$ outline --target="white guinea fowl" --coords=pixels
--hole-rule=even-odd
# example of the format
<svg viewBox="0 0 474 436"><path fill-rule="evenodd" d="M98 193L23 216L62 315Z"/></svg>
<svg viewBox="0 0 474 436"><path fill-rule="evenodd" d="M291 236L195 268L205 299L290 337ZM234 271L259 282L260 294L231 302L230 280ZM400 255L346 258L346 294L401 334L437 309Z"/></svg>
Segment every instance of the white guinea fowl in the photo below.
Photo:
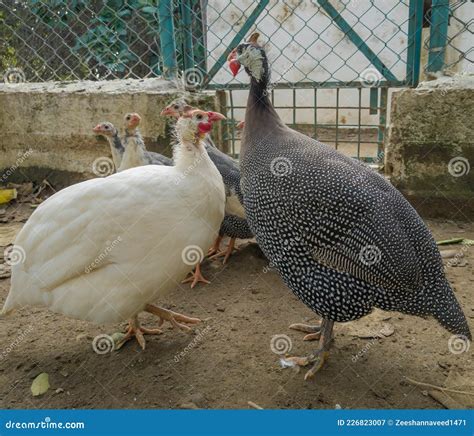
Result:
<svg viewBox="0 0 474 436"><path fill-rule="evenodd" d="M190 329L179 322L193 323L199 321L150 304L153 300L160 299L175 287L193 268L201 256L216 237L224 215L225 193L222 178L207 154L202 139L211 128L212 123L225 117L216 113L196 110L179 119L176 128L178 142L174 149L175 167L151 165L131 169L103 178L89 180L69 187L55 194L38 207L17 236L15 246L24 251L24 261L13 266L10 292L2 310L4 314L26 305L43 306L70 317L101 323L113 323L131 319L131 329L126 337L136 336L144 348L143 332L148 333L138 325L137 314L143 310L153 313L175 325Z"/></svg>

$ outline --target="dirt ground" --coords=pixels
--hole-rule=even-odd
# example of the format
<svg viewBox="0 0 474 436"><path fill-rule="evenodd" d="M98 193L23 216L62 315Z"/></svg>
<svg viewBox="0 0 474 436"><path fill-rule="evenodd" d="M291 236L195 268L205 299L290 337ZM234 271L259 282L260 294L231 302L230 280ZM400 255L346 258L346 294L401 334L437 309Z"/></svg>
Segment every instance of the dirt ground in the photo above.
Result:
<svg viewBox="0 0 474 436"><path fill-rule="evenodd" d="M91 344L94 337L103 333L110 334L124 329L126 324L99 326L67 318L40 308L25 308L0 321L0 407L8 408L252 408L250 401L263 408L443 408L442 404L435 399L437 390L414 384L405 378L442 387L452 375L474 380L472 349L458 354L451 352L448 343L451 336L434 321L394 313L378 312L356 322L336 325L336 337L329 361L312 381L304 381L304 371L281 367L279 352L287 351L294 355L307 355L318 344L302 340L303 333L288 329L289 324L296 322L316 322L316 318L284 285L276 273L268 269L267 263L254 244L244 243L226 267L217 261L205 265L202 272L213 282L206 286L198 285L193 291L185 285L180 286L163 306L204 319L191 335L167 327L160 336L147 336L147 348L142 352L136 342L130 342L118 351L101 355L93 351ZM448 248L464 255L457 266L447 266L447 274L474 330L474 247L456 245ZM429 225L437 240L457 237L474 239L474 225L470 223L430 221ZM30 390L33 379L42 372L48 373L51 387L43 396L33 397ZM6 299L10 284L10 278L0 279L0 305ZM153 326L155 319L147 314L141 317L146 326ZM380 338L372 338L377 331Z"/></svg>

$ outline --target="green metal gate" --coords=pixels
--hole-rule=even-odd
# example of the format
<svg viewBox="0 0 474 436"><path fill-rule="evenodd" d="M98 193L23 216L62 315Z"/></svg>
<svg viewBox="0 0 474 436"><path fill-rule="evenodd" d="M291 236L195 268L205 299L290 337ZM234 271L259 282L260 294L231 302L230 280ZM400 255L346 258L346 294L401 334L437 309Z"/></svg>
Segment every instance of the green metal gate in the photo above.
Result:
<svg viewBox="0 0 474 436"><path fill-rule="evenodd" d="M267 44L273 75L271 94L274 105L288 124L340 149L346 154L377 163L381 161L387 121L391 88L416 86L421 73L435 75L462 62L464 70L474 71L473 20L473 0L227 0L2 0L0 6L0 74L6 82L89 79L96 80L164 76L190 91L216 89L229 119L224 130L224 148L235 155L239 152L239 133L235 123L243 119L249 79L243 73L234 79L225 65L227 53L256 29ZM421 69L422 52L428 52L425 69Z"/></svg>
<svg viewBox="0 0 474 436"><path fill-rule="evenodd" d="M421 32L423 13L423 0L354 2L336 0L316 0L312 2L263 0L258 2L243 1L222 2L208 2L203 10L206 15L206 47L199 47L200 41L192 41L193 28L187 28L184 33L189 39L183 50L196 54L196 44L207 56L201 63L201 88L220 91L229 119L223 136L229 152L238 156L239 132L235 126L244 117L245 101L241 94L248 89L248 81L244 74L235 81L226 70L225 63L228 53L252 31L257 30L270 47L270 59L274 58L272 74L278 76L272 85L271 94L274 105L283 114L287 124L325 142L333 145L349 155L377 163L381 160L387 120L388 88L416 86L420 71ZM180 6L192 16L191 2L184 0ZM343 58L344 52L349 53L356 62ZM277 70L286 62L290 65L286 71ZM298 62L304 64L306 69L299 68ZM318 56L318 51L324 50L324 55ZM184 74L185 81L188 74L186 68ZM311 27L322 24L322 28ZM296 51L296 58L290 55Z"/></svg>

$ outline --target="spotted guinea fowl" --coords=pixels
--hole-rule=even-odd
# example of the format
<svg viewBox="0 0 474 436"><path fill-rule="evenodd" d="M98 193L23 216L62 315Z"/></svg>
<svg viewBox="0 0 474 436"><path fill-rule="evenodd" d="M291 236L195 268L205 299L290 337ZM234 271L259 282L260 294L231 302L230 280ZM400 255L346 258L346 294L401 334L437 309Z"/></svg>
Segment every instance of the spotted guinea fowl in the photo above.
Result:
<svg viewBox="0 0 474 436"><path fill-rule="evenodd" d="M249 41L239 45L230 52L228 59L231 71L235 76L243 64L251 82L242 141L240 166L245 209L248 221L261 249L287 285L304 303L321 317L319 349L308 356L290 358L293 363L304 366L313 363L313 367L306 373L306 378L313 376L327 358L334 323L355 320L368 314L375 308L421 316L433 316L447 330L468 340L471 336L465 316L446 278L439 252L430 232L415 210L389 182L364 164L343 155L332 148L287 127L278 116L268 97L270 70L265 50L257 43L258 34L253 34Z"/></svg>
<svg viewBox="0 0 474 436"><path fill-rule="evenodd" d="M16 238L14 249L24 254L23 261L12 266L10 291L2 311L6 313L24 306L44 306L55 312L71 317L101 324L130 320L130 328L123 341L135 336L144 349L145 343L142 333L159 333L159 330L147 330L140 326L137 316L142 310L160 316L160 324L166 320L179 327L190 330L184 323L195 323L199 321L151 304L154 300L163 298L195 266L196 254L208 248L216 236L224 216L225 192L221 176L207 154L202 139L211 128L212 123L223 118L220 114L195 110L178 120L176 127L179 140L174 150L175 166L148 165L123 171L105 178L97 178L73 185L54 194L35 210Z"/></svg>
<svg viewBox="0 0 474 436"><path fill-rule="evenodd" d="M122 140L125 150L123 154L121 163L117 171L122 171L131 168L144 165L162 165L169 166L173 165L173 160L158 153L147 151L141 134L138 128L142 118L136 113L127 113L124 118L124 124L125 134Z"/></svg>
<svg viewBox="0 0 474 436"><path fill-rule="evenodd" d="M240 172L238 162L218 149L215 145L210 135L207 135L205 139L206 150L222 176L226 190L226 215L221 226L218 237L207 254L213 258L224 256L224 265L234 250L236 239L248 239L253 238L253 234L250 229L245 216L245 212L243 208L243 199L240 184ZM183 99L177 99L170 103L161 113L163 115L177 117L186 112L195 109ZM220 243L225 236L230 238L229 244L225 250L220 251Z"/></svg>
<svg viewBox="0 0 474 436"><path fill-rule="evenodd" d="M118 130L112 123L108 122L102 122L93 128L93 132L97 134L105 137L109 143L114 164L116 170L119 168L122 158L125 149L119 136Z"/></svg>

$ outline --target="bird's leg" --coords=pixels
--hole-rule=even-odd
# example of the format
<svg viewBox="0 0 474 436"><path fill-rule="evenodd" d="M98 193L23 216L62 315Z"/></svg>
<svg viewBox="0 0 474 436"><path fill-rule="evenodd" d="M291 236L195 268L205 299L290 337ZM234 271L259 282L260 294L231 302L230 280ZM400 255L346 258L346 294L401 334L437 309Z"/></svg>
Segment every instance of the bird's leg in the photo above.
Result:
<svg viewBox="0 0 474 436"><path fill-rule="evenodd" d="M217 253L210 257L210 259L216 259L216 258L224 256L223 264L226 264L228 260L235 248L235 244L236 238L231 238L228 245L226 249Z"/></svg>
<svg viewBox="0 0 474 436"><path fill-rule="evenodd" d="M312 378L323 366L329 355L329 350L332 340L332 333L334 321L323 319L320 330L320 337L319 348L308 356L304 357L291 357L284 359L287 361L292 362L300 366L306 366L310 364L313 364L312 368L305 374L305 380Z"/></svg>
<svg viewBox="0 0 474 436"><path fill-rule="evenodd" d="M303 340L306 341L316 340L320 339L322 323L317 324L315 325L311 325L300 323L290 324L289 328L292 329L304 332L309 334L304 336Z"/></svg>
<svg viewBox="0 0 474 436"><path fill-rule="evenodd" d="M181 282L182 284L186 283L191 282L191 286L190 284L191 289L195 287L195 285L199 282L201 282L205 284L209 284L211 282L204 278L204 277L201 272L200 264L197 264L197 265L194 272L192 272L190 276Z"/></svg>
<svg viewBox="0 0 474 436"><path fill-rule="evenodd" d="M134 317L130 319L127 331L124 337L120 340L116 346L116 350L117 349L121 348L125 342L135 337L137 341L143 350L145 349L145 343L144 334L161 334L163 330L157 329L148 329L140 326L137 314ZM161 326L165 320L161 319L159 325Z"/></svg>
<svg viewBox="0 0 474 436"><path fill-rule="evenodd" d="M223 238L224 237L219 235L216 239L213 245L208 251L207 255L210 256L211 256L219 252L220 252L220 244Z"/></svg>
<svg viewBox="0 0 474 436"><path fill-rule="evenodd" d="M148 303L145 307L145 311L154 314L160 318L160 325L165 321L170 322L173 327L177 327L187 332L191 331L191 328L185 324L196 324L202 321L198 318L194 318L159 307Z"/></svg>

